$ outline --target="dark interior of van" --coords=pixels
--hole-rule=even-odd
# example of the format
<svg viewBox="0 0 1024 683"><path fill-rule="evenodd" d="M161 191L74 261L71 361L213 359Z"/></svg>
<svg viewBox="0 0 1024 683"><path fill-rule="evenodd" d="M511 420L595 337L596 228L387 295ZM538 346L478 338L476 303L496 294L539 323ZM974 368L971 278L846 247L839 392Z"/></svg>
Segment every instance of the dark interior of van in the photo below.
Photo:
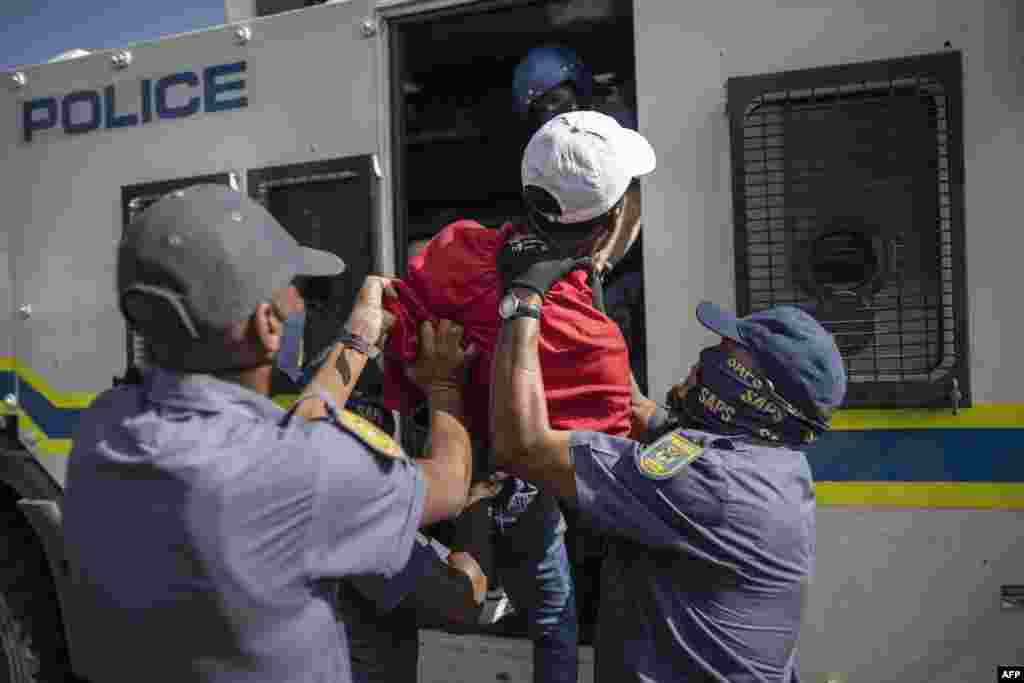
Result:
<svg viewBox="0 0 1024 683"><path fill-rule="evenodd" d="M515 66L531 48L547 44L563 45L575 50L595 75L595 105L634 107L634 65L632 3L619 0L588 0L537 4L440 16L402 24L395 47L398 51L396 84L404 105L396 108L405 157L404 172L409 236L436 231L436 222L455 212L493 222L519 213L519 159L530 133L513 108L512 79Z"/></svg>

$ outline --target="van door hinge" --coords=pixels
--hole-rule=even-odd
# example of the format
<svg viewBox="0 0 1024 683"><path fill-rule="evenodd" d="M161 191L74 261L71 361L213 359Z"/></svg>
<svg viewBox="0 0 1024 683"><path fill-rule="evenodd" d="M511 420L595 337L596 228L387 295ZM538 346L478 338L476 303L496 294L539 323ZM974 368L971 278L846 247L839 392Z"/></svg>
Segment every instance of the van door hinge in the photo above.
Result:
<svg viewBox="0 0 1024 683"><path fill-rule="evenodd" d="M952 385L949 397L952 404L953 415L959 415L960 403L962 399L962 394L959 387L959 383L957 378L952 378Z"/></svg>

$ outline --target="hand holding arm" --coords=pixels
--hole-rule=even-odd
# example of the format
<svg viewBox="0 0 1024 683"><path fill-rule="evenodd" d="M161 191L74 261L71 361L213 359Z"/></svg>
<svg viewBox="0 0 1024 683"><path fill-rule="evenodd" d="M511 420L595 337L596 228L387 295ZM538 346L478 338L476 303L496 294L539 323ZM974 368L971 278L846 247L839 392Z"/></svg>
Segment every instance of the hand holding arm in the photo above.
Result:
<svg viewBox="0 0 1024 683"><path fill-rule="evenodd" d="M441 320L436 331L431 321L424 321L420 327L419 350L415 364L408 371L409 376L424 392L428 398L430 432L428 448L420 465L427 482L427 498L422 526L459 515L466 504L472 473L472 448L469 436L463 424L462 387L468 363L475 357L475 348L462 349L462 327L448 320Z"/></svg>
<svg viewBox="0 0 1024 683"><path fill-rule="evenodd" d="M652 428L657 426L651 422L659 422L668 417L663 409L659 415L660 406L654 401L644 396L631 372L632 397L631 408L631 430L628 438L641 441Z"/></svg>

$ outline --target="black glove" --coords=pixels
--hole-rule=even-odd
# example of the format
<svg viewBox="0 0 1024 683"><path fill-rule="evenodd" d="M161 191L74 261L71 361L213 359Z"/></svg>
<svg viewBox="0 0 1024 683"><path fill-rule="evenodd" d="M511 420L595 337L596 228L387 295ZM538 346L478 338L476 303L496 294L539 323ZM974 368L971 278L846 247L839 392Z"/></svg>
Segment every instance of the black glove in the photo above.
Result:
<svg viewBox="0 0 1024 683"><path fill-rule="evenodd" d="M533 291L544 297L553 284L570 272L578 268L589 268L592 262L592 258L559 258L548 243L534 235L515 236L507 240L498 256L497 265L502 277L505 291L515 288L525 288Z"/></svg>

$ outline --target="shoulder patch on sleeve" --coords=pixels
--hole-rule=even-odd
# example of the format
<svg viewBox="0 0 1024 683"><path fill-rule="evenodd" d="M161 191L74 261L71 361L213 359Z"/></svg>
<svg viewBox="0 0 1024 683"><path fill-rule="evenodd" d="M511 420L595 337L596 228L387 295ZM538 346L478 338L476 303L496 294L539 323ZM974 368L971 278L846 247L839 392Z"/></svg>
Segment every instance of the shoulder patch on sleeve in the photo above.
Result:
<svg viewBox="0 0 1024 683"><path fill-rule="evenodd" d="M665 480L673 478L680 473L683 469L704 452L704 447L689 439L677 431L672 431L651 444L638 451L635 456L636 465L642 475L653 480Z"/></svg>
<svg viewBox="0 0 1024 683"><path fill-rule="evenodd" d="M388 458L397 459L406 457L399 444L386 433L368 420L348 410L342 410L338 413L337 420L338 425L346 431L353 435L374 453Z"/></svg>

